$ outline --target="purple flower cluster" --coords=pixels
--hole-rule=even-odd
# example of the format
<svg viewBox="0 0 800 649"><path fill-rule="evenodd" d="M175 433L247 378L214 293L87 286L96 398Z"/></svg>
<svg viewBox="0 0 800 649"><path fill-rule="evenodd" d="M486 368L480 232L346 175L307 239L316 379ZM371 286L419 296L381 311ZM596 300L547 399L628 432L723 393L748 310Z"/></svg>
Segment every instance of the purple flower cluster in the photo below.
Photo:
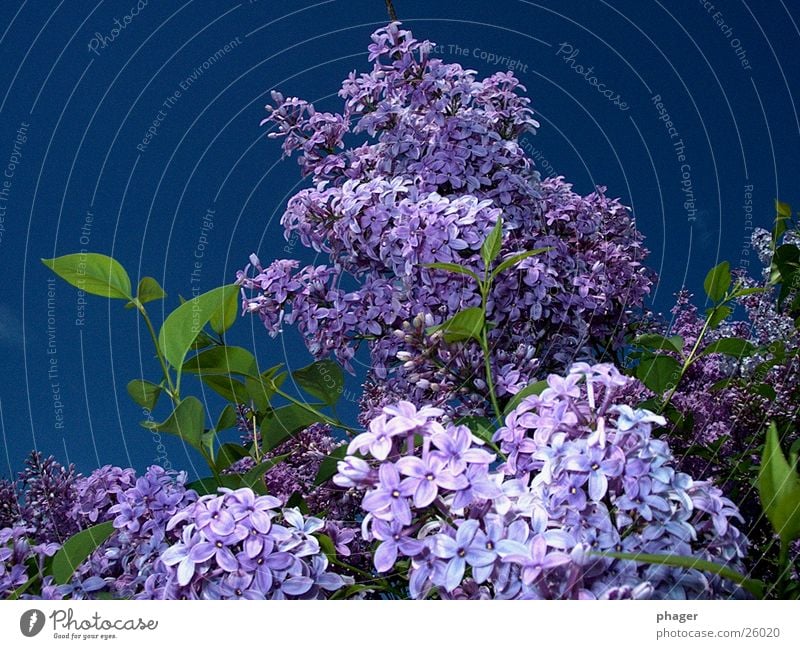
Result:
<svg viewBox="0 0 800 649"><path fill-rule="evenodd" d="M127 470L111 467L105 467L93 473L90 479L94 485L108 484L114 494L113 504L99 517L111 519L116 532L81 565L72 581L61 592L63 597L76 598L76 587L80 593L90 593L103 589L119 597L133 597L141 593L158 557L174 540L165 527L174 514L195 501L198 494L185 488L186 474L170 472L158 466L152 466L139 478ZM85 492L93 493L90 486Z"/></svg>
<svg viewBox="0 0 800 649"><path fill-rule="evenodd" d="M222 489L220 495L204 496L175 514L166 525L167 530L179 535L179 540L161 554L154 573L149 577L142 597L162 599L321 599L346 585L350 580L328 570L328 559L321 551L314 533L322 530L324 522L317 518L304 516L295 508L280 509L281 501L273 496L257 496L250 488L236 490Z"/></svg>
<svg viewBox="0 0 800 649"><path fill-rule="evenodd" d="M526 397L493 435L506 459L495 468L495 457L465 426L441 422L442 410L403 402L387 407L371 423L367 431L353 440L334 480L339 485L364 489L362 535L375 542L374 563L379 573L391 570L402 556L410 559L409 586L412 597L423 597L433 588L446 597L503 598L706 598L740 594L733 585L703 572L608 558L597 554L610 551L680 555L712 560L738 569L747 543L734 524L739 511L715 486L675 471L668 444L651 436L652 426L663 424L663 419L647 411L618 404L619 396L630 381L609 364L574 364L566 376L549 375L547 388L538 396Z"/></svg>
<svg viewBox="0 0 800 649"><path fill-rule="evenodd" d="M77 492L76 484L78 477L72 464L65 468L52 457L45 458L37 451L33 451L27 459L25 470L20 473L18 483L23 496L19 519L30 532L37 543L62 542L80 529L72 514L72 508Z"/></svg>
<svg viewBox="0 0 800 649"><path fill-rule="evenodd" d="M113 521L114 533L78 567L69 584L55 585L49 576L42 582L40 594L26 593L26 597L85 599L104 591L120 597L130 597L141 591L155 561L171 541L166 532L166 523L176 512L196 499L196 493L185 488L186 474L172 474L157 466L151 467L138 479L133 469L105 466L86 477L75 474L73 468L65 469L51 458L44 460L34 453L19 481L28 489L23 492L23 509L13 525L0 529L0 593L7 595L36 575L32 567L41 569L45 558L54 555L68 537L60 536L54 541L45 540L54 534L67 529L78 531L106 521ZM32 514L32 502L47 502L50 515ZM43 485L54 487L42 501Z"/></svg>
<svg viewBox="0 0 800 649"><path fill-rule="evenodd" d="M237 277L242 287L244 312L257 313L272 336L286 323L298 326L316 358L333 354L348 367L358 345L367 340L371 354L371 380L417 403L445 404L456 397L472 412L486 407L485 378L480 348L475 344L449 344L425 331L467 307L480 305L478 286L468 277L425 267L434 262L456 263L481 275L485 269L478 250L501 216L504 222L500 258L547 246L548 252L525 260L499 277L489 300L487 317L497 325L489 334L500 397L508 397L550 369L561 370L577 358L597 358L608 342L621 342L631 309L639 306L652 283L641 264L646 252L628 211L617 201L606 198L602 189L583 198L559 177L542 182L516 138L538 126L518 81L510 73L498 73L479 81L471 70L430 57L432 43L418 41L395 23L373 34L370 50L371 73L349 76L339 93L345 103L341 114L319 113L307 102L274 93L267 122L288 155L298 150L303 171L313 176L313 186L290 198L283 220L287 237L298 236L305 245L330 256L328 265L300 267L296 261L278 260L264 267L256 255ZM345 149L346 134L366 133L371 139L361 146ZM369 404L370 416L391 400Z"/></svg>
<svg viewBox="0 0 800 649"><path fill-rule="evenodd" d="M49 542L35 543L32 539L32 530L22 525L17 525L0 529L0 598L7 598L26 583L32 577L43 572L45 561L56 553L60 547L59 543ZM43 586L47 589L52 589L52 577Z"/></svg>

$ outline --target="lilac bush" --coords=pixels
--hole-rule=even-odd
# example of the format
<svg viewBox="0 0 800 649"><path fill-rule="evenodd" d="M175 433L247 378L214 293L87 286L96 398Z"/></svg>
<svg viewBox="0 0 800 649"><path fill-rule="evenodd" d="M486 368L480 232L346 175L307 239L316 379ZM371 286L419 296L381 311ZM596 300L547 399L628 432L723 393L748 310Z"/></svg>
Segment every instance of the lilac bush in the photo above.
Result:
<svg viewBox="0 0 800 649"><path fill-rule="evenodd" d="M296 260L278 260L264 266L255 254L237 278L243 289L245 312L256 313L273 336L286 324L298 326L315 358L332 355L349 367L359 343L366 342L370 351L370 387L362 403L367 420L385 404L401 400L445 405L457 398L463 411L478 413L486 409L486 377L478 344L450 344L428 330L465 308L482 304L477 285L467 276L425 266L432 263L452 263L481 275L485 267L478 250L500 217L504 221L500 259L540 247L549 249L501 274L487 303L487 318L496 324L490 333L491 365L498 378L498 396L507 398L550 369L562 370L574 359L598 359L609 344L620 345L632 310L640 306L652 283L641 263L646 253L629 212L617 201L606 198L602 189L582 198L561 177L542 181L517 139L538 126L521 85L510 73L498 73L479 81L473 71L430 57L432 43L416 41L410 33L395 23L374 33L369 50L373 68L368 74L351 74L340 90L342 113L320 113L305 101L275 93L266 120L273 137L282 137L284 154L300 153L299 163L314 185L291 198L282 220L287 238L298 236L304 245L329 256L328 264L301 268ZM370 139L359 146L346 148L344 138L364 134Z"/></svg>
<svg viewBox="0 0 800 649"><path fill-rule="evenodd" d="M715 486L675 470L668 443L653 436L652 429L665 423L661 416L618 403L620 392L632 381L609 364L576 363L565 376L550 375L543 393L526 397L508 416L492 438L506 458L495 467L496 456L467 428L442 418L443 410L403 402L385 408L364 433L353 440L334 480L340 485L363 489L363 536L375 543L374 568L383 574L410 559L409 588L412 597L425 597L433 588L442 597L509 598L700 598L742 595L735 585L700 571L603 557L602 552L670 554L709 560L734 568L740 567L748 543L737 527L739 511Z"/></svg>

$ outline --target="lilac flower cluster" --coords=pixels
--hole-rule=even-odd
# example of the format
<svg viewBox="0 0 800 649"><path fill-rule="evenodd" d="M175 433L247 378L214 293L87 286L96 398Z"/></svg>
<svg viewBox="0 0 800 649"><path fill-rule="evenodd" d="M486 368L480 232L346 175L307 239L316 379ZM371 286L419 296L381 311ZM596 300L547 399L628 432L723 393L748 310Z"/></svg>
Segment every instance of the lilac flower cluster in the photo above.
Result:
<svg viewBox="0 0 800 649"><path fill-rule="evenodd" d="M343 443L333 438L329 424L316 423L298 431L273 449L263 455L262 462L281 460L264 474L264 485L268 494L279 499L285 506L292 497L303 501L310 510L326 518L325 532L334 539L339 553L343 556L353 556L353 563L359 567L368 562L366 558L366 544L355 535L356 517L359 513L359 497L351 490L339 488L329 480L317 485L316 478L323 460ZM239 428L242 433L242 444L247 447L254 442L260 443L260 435L254 428L245 408L240 408ZM225 473L244 473L256 466L256 460L249 456L232 464Z"/></svg>
<svg viewBox="0 0 800 649"><path fill-rule="evenodd" d="M339 92L345 104L341 113L319 113L307 102L275 93L267 120L287 155L298 151L303 172L313 176L313 186L292 196L282 220L288 236L299 236L303 244L329 256L330 264L300 268L297 261L279 260L264 267L256 255L237 277L242 287L244 311L258 314L270 334L277 335L284 323L298 326L316 358L333 354L348 367L358 345L367 340L371 355L371 382L415 402L445 405L457 396L467 410L478 412L486 406L485 378L480 348L475 344L449 344L426 330L467 307L480 305L479 289L470 278L425 266L435 262L455 263L482 275L481 245L501 216L504 224L500 257L547 246L548 252L525 260L499 277L489 300L487 317L496 324L491 333L492 365L498 377L498 396L508 397L550 369L562 370L576 358L598 358L609 342L620 344L632 309L640 305L652 282L640 263L646 254L630 214L618 201L607 198L601 189L583 198L559 177L542 182L516 138L538 127L518 80L505 71L479 81L473 71L430 57L432 43L418 41L395 23L373 34L369 57L374 66L370 74L351 74ZM366 133L371 139L359 147L344 148L348 133ZM390 400L366 404L370 417Z"/></svg>
<svg viewBox="0 0 800 649"><path fill-rule="evenodd" d="M60 547L59 543L49 542L35 543L32 538L32 530L21 524L0 529L0 598L7 598L27 583L32 576L43 572L45 561L56 553ZM52 577L44 584L44 588L52 590Z"/></svg>
<svg viewBox="0 0 800 649"><path fill-rule="evenodd" d="M18 482L23 495L20 518L38 543L53 542L61 543L80 529L72 515L72 508L76 493L76 482L78 478L73 465L64 467L52 457L45 458L37 451L33 451L27 459L25 470L20 473Z"/></svg>
<svg viewBox="0 0 800 649"><path fill-rule="evenodd" d="M692 363L679 384L670 404L683 418L679 425L670 425L669 439L679 467L693 475L717 481L728 496L737 502L746 522L747 535L756 546L765 547L772 539L772 530L763 516L756 491L750 486L758 466L764 426L773 419L787 431L783 441L788 447L798 439L796 422L800 413L800 393L797 388L800 377L800 335L792 317L777 305L777 290L768 282L773 246L770 232L756 228L752 237L752 245L763 265L760 279L754 279L739 271L738 278L744 287L762 289L737 300L745 318L738 320L727 319L705 332L702 346L730 336L745 339L757 348L755 353L741 359L716 353L702 356ZM662 324L659 334L682 336L684 356L689 354L702 330L705 320L686 291L679 293L672 314L672 322ZM767 561L758 561L752 568L753 574L770 582L775 578ZM783 236L786 242L795 240L797 235L792 229Z"/></svg>
<svg viewBox="0 0 800 649"><path fill-rule="evenodd" d="M757 348L756 353L741 359L717 354L703 356L693 363L679 385L670 403L680 412L691 416L691 429L687 435L673 430L672 446L683 464L697 474L724 480L734 478L725 459L749 453L756 457L758 443L753 438L769 420L789 422L796 421L800 408L800 395L796 387L800 378L800 360L796 351L800 346L800 335L792 317L777 307L776 290L769 283L769 268L772 247L771 236L766 230L755 229L751 242L764 265L761 279L755 280L740 272L739 279L744 287L762 289L738 300L746 316L744 320L725 320L705 333L704 345L730 336L747 340ZM690 300L691 296L684 291L680 293L672 310L673 322L663 325L662 332L682 336L684 343L684 353L688 354L703 329L704 319ZM711 460L698 457L692 450L698 446L712 447L718 447L718 455ZM792 230L785 234L790 240L796 235ZM797 437L790 435L786 441L790 443Z"/></svg>
<svg viewBox="0 0 800 649"><path fill-rule="evenodd" d="M658 415L619 404L619 397L630 382L611 365L576 363L565 377L550 375L542 395L526 397L493 436L506 460L494 469L495 457L465 426L443 421L440 409L403 402L387 407L371 422L368 430L353 440L334 480L339 485L364 489L362 536L375 542L374 563L379 573L391 570L402 556L410 559L409 588L412 597L424 597L431 589L448 598L698 598L740 595L733 585L699 571L608 558L595 553L616 552L685 555L739 567L747 542L733 522L740 517L735 506L712 485L676 471L668 444L651 436L652 426L665 423Z"/></svg>
<svg viewBox="0 0 800 649"><path fill-rule="evenodd" d="M35 575L35 567L41 570L44 559L55 554L69 535L62 533L70 529L70 534L106 521L112 521L116 532L79 566L69 584L55 585L49 577L42 583L40 597L47 599L92 599L100 590L124 597L130 597L141 590L154 562L171 540L166 536L165 525L174 513L196 499L196 493L185 488L186 474L174 475L157 466L151 467L138 479L133 469L104 466L85 477L75 473L72 467L64 468L52 458L42 459L38 453L33 453L20 479L23 506L11 523L0 530L0 593L7 595ZM19 498L13 484L7 483L8 499ZM45 503L46 507L37 511L35 503ZM4 509L13 511L12 505L4 502Z"/></svg>
<svg viewBox="0 0 800 649"><path fill-rule="evenodd" d="M141 597L164 599L321 599L353 581L329 570L328 560L313 534L322 530L324 523L321 519L303 516L296 508L281 508L281 500L271 496L258 496L249 488L236 490L220 489L221 494L204 496L176 513L166 525L166 529L179 536L179 540L162 553Z"/></svg>

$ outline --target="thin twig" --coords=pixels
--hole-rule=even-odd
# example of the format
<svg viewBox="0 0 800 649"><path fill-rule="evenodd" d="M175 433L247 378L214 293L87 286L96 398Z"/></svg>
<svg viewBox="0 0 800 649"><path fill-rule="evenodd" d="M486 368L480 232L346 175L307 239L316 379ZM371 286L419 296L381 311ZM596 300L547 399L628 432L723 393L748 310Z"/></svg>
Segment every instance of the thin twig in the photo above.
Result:
<svg viewBox="0 0 800 649"><path fill-rule="evenodd" d="M394 8L392 0L385 0L386 5L390 20L390 21L394 22L398 21L398 18Z"/></svg>

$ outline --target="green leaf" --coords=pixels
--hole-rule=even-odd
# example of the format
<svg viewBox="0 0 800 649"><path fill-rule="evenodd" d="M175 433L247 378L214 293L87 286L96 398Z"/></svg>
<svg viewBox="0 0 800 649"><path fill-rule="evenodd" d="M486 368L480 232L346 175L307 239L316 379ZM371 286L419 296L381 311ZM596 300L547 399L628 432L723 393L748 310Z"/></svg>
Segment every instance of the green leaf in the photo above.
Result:
<svg viewBox="0 0 800 649"><path fill-rule="evenodd" d="M228 302L231 293L237 293L239 288L236 284L224 285L201 295L196 296L175 309L166 319L159 333L158 341L163 354L172 367L177 368L179 374L185 357L199 333L208 322Z"/></svg>
<svg viewBox="0 0 800 649"><path fill-rule="evenodd" d="M749 288L740 288L736 290L734 296L737 297L743 297L755 294L765 293L768 289L764 287L751 287Z"/></svg>
<svg viewBox="0 0 800 649"><path fill-rule="evenodd" d="M218 450L215 461L215 467L218 472L225 470L235 462L249 455L248 449L237 443L225 443Z"/></svg>
<svg viewBox="0 0 800 649"><path fill-rule="evenodd" d="M284 454L273 458L266 459L261 462L242 476L244 486L251 488L255 490L259 487L264 491L263 477L267 472L288 458L292 454Z"/></svg>
<svg viewBox="0 0 800 649"><path fill-rule="evenodd" d="M238 291L231 291L224 299L221 308L210 317L209 324L213 331L219 335L223 334L234 324L239 313L240 304Z"/></svg>
<svg viewBox="0 0 800 649"><path fill-rule="evenodd" d="M239 417L235 408L228 403L223 409L218 418L215 428L216 431L224 431L237 425Z"/></svg>
<svg viewBox="0 0 800 649"><path fill-rule="evenodd" d="M663 355L656 355L642 359L636 369L636 376L651 390L657 394L662 394L677 384L681 373L681 364L672 357Z"/></svg>
<svg viewBox="0 0 800 649"><path fill-rule="evenodd" d="M315 535L319 543L320 548L325 555L332 561L336 559L337 555L334 544L332 540L329 536L324 534L319 533Z"/></svg>
<svg viewBox="0 0 800 649"><path fill-rule="evenodd" d="M796 470L800 470L800 467L798 467L798 456L800 456L800 439L796 439L790 448L789 455L789 462Z"/></svg>
<svg viewBox="0 0 800 649"><path fill-rule="evenodd" d="M764 583L758 580L752 579L724 565L689 556L657 554L606 552L592 552L596 556L600 556L622 560L628 560L643 563L648 563L697 570L711 573L733 582L741 586L757 598L764 598Z"/></svg>
<svg viewBox="0 0 800 649"><path fill-rule="evenodd" d="M477 274L471 270L463 266L454 263L436 262L437 263L424 264L425 267L435 269L443 270L459 274L466 275L472 278L477 282L481 281Z"/></svg>
<svg viewBox="0 0 800 649"><path fill-rule="evenodd" d="M680 336L674 336L668 337L658 334L644 334L634 339L633 344L646 349L655 350L660 350L673 351L681 355L683 354L684 339Z"/></svg>
<svg viewBox="0 0 800 649"><path fill-rule="evenodd" d="M466 425L474 435L485 442L491 443L495 430L493 422L488 417L471 416L467 416L458 419L455 424L462 425Z"/></svg>
<svg viewBox="0 0 800 649"><path fill-rule="evenodd" d="M133 379L127 385L127 390L132 399L140 406L149 410L153 410L164 387L142 379Z"/></svg>
<svg viewBox="0 0 800 649"><path fill-rule="evenodd" d="M231 403L238 404L245 404L249 402L249 394L244 384L240 381L228 375L202 374L201 377L203 382L215 392Z"/></svg>
<svg viewBox="0 0 800 649"><path fill-rule="evenodd" d="M776 425L773 421L768 428L758 480L759 495L764 512L784 544L789 544L800 535L800 478L792 465L788 462L781 449Z"/></svg>
<svg viewBox="0 0 800 649"><path fill-rule="evenodd" d="M711 343L704 348L698 355L698 357L710 354L718 353L740 358L752 355L757 350L756 346L746 340L739 338L722 338Z"/></svg>
<svg viewBox="0 0 800 649"><path fill-rule="evenodd" d="M443 331L445 342L450 343L463 341L472 339L479 340L482 329L484 325L484 311L479 307L470 307L459 312L454 316L440 325L431 328L430 332L439 331Z"/></svg>
<svg viewBox="0 0 800 649"><path fill-rule="evenodd" d="M324 458L317 473L314 483L315 485L319 485L331 479L337 472L338 461L342 459L346 456L347 446L344 445L337 448Z"/></svg>
<svg viewBox="0 0 800 649"><path fill-rule="evenodd" d="M335 362L328 360L321 360L301 369L295 370L292 374L293 378L302 389L313 396L318 398L328 405L333 405L338 401L344 389L344 377L341 367Z"/></svg>
<svg viewBox="0 0 800 649"><path fill-rule="evenodd" d="M704 282L704 288L707 295L712 302L718 303L723 299L731 284L731 279L730 266L729 262L725 261L719 264L710 270L707 275Z"/></svg>
<svg viewBox="0 0 800 649"><path fill-rule="evenodd" d="M763 397L770 401L774 401L777 396L775 389L771 385L764 383L758 383L756 384L752 384L748 387L750 391Z"/></svg>
<svg viewBox="0 0 800 649"><path fill-rule="evenodd" d="M182 371L187 372L207 374L236 374L248 376L257 375L258 371L256 360L252 353L243 348L234 346L216 346L209 349L204 350L188 360L183 364Z"/></svg>
<svg viewBox="0 0 800 649"><path fill-rule="evenodd" d="M157 280L152 277L146 276L141 279L138 286L136 299L142 304L162 299L167 295Z"/></svg>
<svg viewBox="0 0 800 649"><path fill-rule="evenodd" d="M245 386L248 394L256 410L260 412L266 412L270 405L270 400L284 381L288 375L285 371L276 376L274 373L284 366L281 364L262 372L260 376L248 377L245 380Z"/></svg>
<svg viewBox="0 0 800 649"><path fill-rule="evenodd" d="M789 204L781 202L776 199L776 214L775 225L773 231L773 242L778 242L788 227L788 223L791 219L792 215L791 207Z"/></svg>
<svg viewBox="0 0 800 649"><path fill-rule="evenodd" d="M83 530L75 534L65 541L63 545L53 557L52 568L52 575L56 584L66 584L70 579L79 565L88 558L90 554L109 538L115 530L112 521L108 521Z"/></svg>
<svg viewBox="0 0 800 649"><path fill-rule="evenodd" d="M522 401L527 397L533 395L540 395L548 386L547 381L541 380L528 385L513 396L505 407L503 414L507 415L512 411L517 408Z"/></svg>
<svg viewBox="0 0 800 649"><path fill-rule="evenodd" d="M265 453L270 451L299 430L307 427L314 423L322 421L319 415L314 414L296 404L291 404L274 410L265 417L261 425L262 447ZM314 408L321 404L308 404Z"/></svg>
<svg viewBox="0 0 800 649"><path fill-rule="evenodd" d="M502 218L498 218L497 222L483 243L480 252L481 257L488 268L497 257L500 252L502 244L503 224Z"/></svg>
<svg viewBox="0 0 800 649"><path fill-rule="evenodd" d="M191 350L196 352L209 347L214 346L218 344L216 340L203 330L200 331L190 347Z"/></svg>
<svg viewBox="0 0 800 649"><path fill-rule="evenodd" d="M203 405L196 397L190 396L183 399L165 421L160 423L149 421L142 422L142 426L151 430L178 435L184 441L203 453L207 448L203 439L205 416Z"/></svg>
<svg viewBox="0 0 800 649"><path fill-rule="evenodd" d="M710 390L715 392L726 388L730 385L736 381L731 377L725 378L715 382L715 383L710 386Z"/></svg>
<svg viewBox="0 0 800 649"><path fill-rule="evenodd" d="M713 329L719 325L719 324L732 314L732 309L724 304L719 306L707 309L706 313L706 317L709 317L709 328Z"/></svg>
<svg viewBox="0 0 800 649"><path fill-rule="evenodd" d="M524 259L550 251L552 248L548 247L544 247L516 254L506 259L495 268L491 275L492 279L493 279L503 272L516 265Z"/></svg>
<svg viewBox="0 0 800 649"><path fill-rule="evenodd" d="M119 262L112 258L105 255L94 253L75 253L51 259L41 259L43 263L60 277L80 290L91 294L109 298L129 300L133 299L131 292L131 282L127 273Z"/></svg>

